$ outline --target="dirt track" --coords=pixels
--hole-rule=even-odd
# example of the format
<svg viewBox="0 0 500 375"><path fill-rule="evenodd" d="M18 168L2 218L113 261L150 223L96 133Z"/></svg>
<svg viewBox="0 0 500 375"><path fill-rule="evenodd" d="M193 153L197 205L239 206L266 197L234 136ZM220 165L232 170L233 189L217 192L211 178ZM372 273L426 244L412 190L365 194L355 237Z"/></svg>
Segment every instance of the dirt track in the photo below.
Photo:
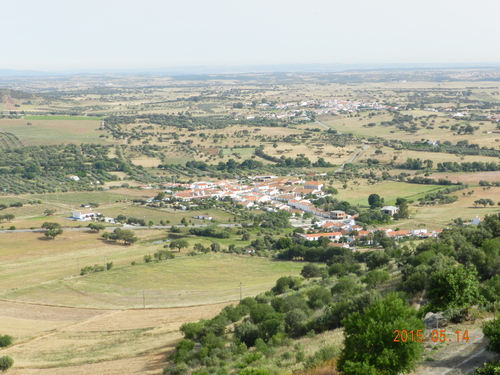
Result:
<svg viewBox="0 0 500 375"><path fill-rule="evenodd" d="M428 357L434 359L431 361L426 361L414 372L410 375L449 375L470 374L474 372L475 368L482 366L484 363L496 358L497 356L493 353L486 351L486 346L487 342L480 328L471 328L469 331L469 342L456 342L455 338L433 354L432 350L428 350Z"/></svg>

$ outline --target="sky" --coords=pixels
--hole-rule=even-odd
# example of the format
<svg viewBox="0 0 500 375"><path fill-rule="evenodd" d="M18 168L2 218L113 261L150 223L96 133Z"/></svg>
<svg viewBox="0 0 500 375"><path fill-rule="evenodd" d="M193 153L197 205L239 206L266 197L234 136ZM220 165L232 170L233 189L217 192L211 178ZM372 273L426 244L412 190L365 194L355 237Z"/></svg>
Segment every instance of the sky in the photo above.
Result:
<svg viewBox="0 0 500 375"><path fill-rule="evenodd" d="M500 32L497 25L497 16L500 12L500 1L490 0L344 0L176 0L11 0L3 2L0 26L0 69L40 70L44 71L134 69L161 69L174 67L276 65L285 64L391 64L398 63L417 64L500 63Z"/></svg>

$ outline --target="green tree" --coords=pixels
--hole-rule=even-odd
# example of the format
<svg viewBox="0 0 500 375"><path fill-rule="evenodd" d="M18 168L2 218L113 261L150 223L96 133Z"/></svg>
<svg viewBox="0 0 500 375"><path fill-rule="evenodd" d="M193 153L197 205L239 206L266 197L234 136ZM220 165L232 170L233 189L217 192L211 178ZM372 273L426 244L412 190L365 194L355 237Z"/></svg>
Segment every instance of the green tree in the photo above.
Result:
<svg viewBox="0 0 500 375"><path fill-rule="evenodd" d="M368 204L369 204L371 209L382 207L384 202L384 199L382 198L377 194L370 194L368 198Z"/></svg>
<svg viewBox="0 0 500 375"><path fill-rule="evenodd" d="M415 340L408 340L404 342L395 342L394 329L412 331L424 330L424 324L417 316L417 311L410 307L393 292L384 299L377 301L362 312L354 312L341 322L344 324L345 344L338 363L338 369L346 375L373 374L394 375L409 372L415 368L416 363L424 349L422 343Z"/></svg>
<svg viewBox="0 0 500 375"><path fill-rule="evenodd" d="M409 218L409 206L407 202L403 202L399 205L399 209L395 216L396 219L405 219Z"/></svg>
<svg viewBox="0 0 500 375"><path fill-rule="evenodd" d="M48 238L55 239L55 237L63 233L63 230L61 229L49 229L44 232L44 236Z"/></svg>
<svg viewBox="0 0 500 375"><path fill-rule="evenodd" d="M134 243L138 241L138 240L137 236L136 238L133 231L129 229L125 229L117 228L112 232L114 233L109 234L108 238L115 241L120 240L124 241L125 245L129 245Z"/></svg>
<svg viewBox="0 0 500 375"><path fill-rule="evenodd" d="M11 213L3 215L3 218L9 222L15 218L15 215L13 214L9 214Z"/></svg>
<svg viewBox="0 0 500 375"><path fill-rule="evenodd" d="M51 222L44 222L40 228L50 230L57 229L61 228L61 225L59 223Z"/></svg>
<svg viewBox="0 0 500 375"><path fill-rule="evenodd" d="M428 311L443 311L450 308L456 308L460 309L469 307L483 301L479 291L479 284L477 270L473 267L466 267L462 265L458 265L439 270L432 273L429 280L429 290L427 296L429 300Z"/></svg>
<svg viewBox="0 0 500 375"><path fill-rule="evenodd" d="M163 192L159 192L155 198L155 200L162 201L165 197L165 193Z"/></svg>
<svg viewBox="0 0 500 375"><path fill-rule="evenodd" d="M184 239L179 239L171 241L169 245L170 249L178 249L179 253L180 252L182 248L187 248L189 245L188 241ZM167 246L166 244L165 246Z"/></svg>
<svg viewBox="0 0 500 375"><path fill-rule="evenodd" d="M104 224L100 223L90 223L88 226L89 228L98 232L99 233L100 231L105 229L105 228Z"/></svg>

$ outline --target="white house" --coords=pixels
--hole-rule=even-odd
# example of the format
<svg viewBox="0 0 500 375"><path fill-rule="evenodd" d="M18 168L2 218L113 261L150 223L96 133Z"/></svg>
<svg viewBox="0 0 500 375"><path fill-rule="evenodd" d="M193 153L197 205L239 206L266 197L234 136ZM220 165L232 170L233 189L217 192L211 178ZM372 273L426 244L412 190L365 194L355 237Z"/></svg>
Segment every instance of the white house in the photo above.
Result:
<svg viewBox="0 0 500 375"><path fill-rule="evenodd" d="M89 210L85 211L76 211L72 212L72 218L77 220L81 220L84 221L93 219L100 215L100 213Z"/></svg>
<svg viewBox="0 0 500 375"><path fill-rule="evenodd" d="M399 208L394 206L385 206L380 209L380 210L382 214L387 214L391 216L392 216L399 211Z"/></svg>
<svg viewBox="0 0 500 375"><path fill-rule="evenodd" d="M307 181L304 186L304 189L308 189L321 190L324 185L324 184L317 181Z"/></svg>

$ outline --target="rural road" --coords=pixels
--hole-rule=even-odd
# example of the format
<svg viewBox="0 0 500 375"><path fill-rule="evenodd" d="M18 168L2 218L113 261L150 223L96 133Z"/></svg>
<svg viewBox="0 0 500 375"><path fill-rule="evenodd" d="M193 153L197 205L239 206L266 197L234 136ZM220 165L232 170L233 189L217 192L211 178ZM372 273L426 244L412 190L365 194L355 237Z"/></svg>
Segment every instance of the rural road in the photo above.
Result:
<svg viewBox="0 0 500 375"><path fill-rule="evenodd" d="M333 172L342 172L344 168L345 164L354 162L354 161L361 153L362 152L369 148L369 145L365 144L363 144L363 148L362 149L355 152L345 163L341 165L342 166Z"/></svg>
<svg viewBox="0 0 500 375"><path fill-rule="evenodd" d="M115 227L106 227L107 230L113 230L117 228L128 229L170 229L172 226L142 226L126 225ZM18 229L14 230L0 230L0 234L7 233L20 233L35 232L44 233L46 229ZM87 231L92 230L86 226L84 227L61 227L65 231ZM233 227L240 226L240 224L219 224L216 226L223 227ZM188 228L197 227L203 227L210 226L210 224L197 224L195 225L189 225Z"/></svg>
<svg viewBox="0 0 500 375"><path fill-rule="evenodd" d="M332 128L328 126L319 121L320 120L315 119L314 121L318 124L324 128L328 130ZM338 131L337 132L338 134L342 134Z"/></svg>
<svg viewBox="0 0 500 375"><path fill-rule="evenodd" d="M354 162L354 161L361 153L362 152L369 148L369 145L363 143L363 149L359 150L347 161L343 164L336 170L333 172L339 173L337 172L342 172L345 164ZM332 129L332 128L326 125L319 121L320 120L315 119L314 121L319 125L326 129ZM337 130L337 132L340 136L342 134L341 132Z"/></svg>

